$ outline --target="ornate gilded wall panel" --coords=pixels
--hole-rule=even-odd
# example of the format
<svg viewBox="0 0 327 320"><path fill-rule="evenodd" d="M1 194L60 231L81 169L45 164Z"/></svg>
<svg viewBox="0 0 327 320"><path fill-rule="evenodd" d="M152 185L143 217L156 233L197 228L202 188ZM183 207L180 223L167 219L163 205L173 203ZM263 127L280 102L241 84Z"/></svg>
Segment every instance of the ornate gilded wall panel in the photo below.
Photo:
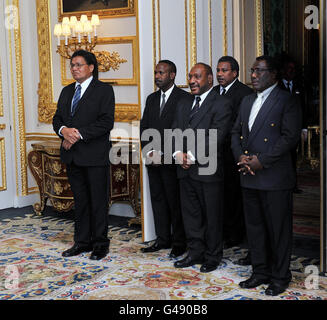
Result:
<svg viewBox="0 0 327 320"><path fill-rule="evenodd" d="M2 182L0 186L0 191L3 191L7 189L6 176L6 169L5 152L5 142L4 138L0 138L0 157L1 163L0 161L1 171L1 180Z"/></svg>
<svg viewBox="0 0 327 320"><path fill-rule="evenodd" d="M50 9L50 0L36 0L38 33L39 57L39 67L40 81L38 89L38 94L39 98L38 105L38 121L45 123L52 123L52 118L56 110L56 103L54 100L53 77L52 63L51 40ZM113 85L139 85L139 79L138 68L139 64L138 51L138 38L131 39L133 55L133 77L130 79L108 79L107 82L113 82ZM115 117L121 122L130 122L130 119L136 120L140 120L140 108L138 104L133 104L128 106L128 112L118 104L117 104ZM133 4L133 10L137 11L137 1L135 0L129 2ZM63 85L69 83L64 73L62 73ZM65 72L64 62L61 65L61 70ZM119 114L120 110L124 110L122 114ZM121 37L122 41L124 41L124 37ZM126 119L125 115L129 116Z"/></svg>
<svg viewBox="0 0 327 320"><path fill-rule="evenodd" d="M3 108L3 98L2 83L2 74L1 63L0 66L0 117L3 117L4 113Z"/></svg>

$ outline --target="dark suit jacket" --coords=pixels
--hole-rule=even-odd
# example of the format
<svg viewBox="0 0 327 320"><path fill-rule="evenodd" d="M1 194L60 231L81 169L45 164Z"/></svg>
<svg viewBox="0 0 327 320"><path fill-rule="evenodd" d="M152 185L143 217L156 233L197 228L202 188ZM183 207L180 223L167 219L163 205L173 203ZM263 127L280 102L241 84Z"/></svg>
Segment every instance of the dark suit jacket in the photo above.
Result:
<svg viewBox="0 0 327 320"><path fill-rule="evenodd" d="M176 112L177 104L180 99L185 98L191 96L189 93L175 86L174 87L169 98L166 102L165 106L160 117L160 109L161 89L151 94L147 97L146 104L140 124L140 131L141 137L143 132L147 129L156 129L160 133L161 141L161 145L157 147L157 151L161 151L165 154L164 145L164 129L171 129L173 121L175 117ZM141 140L141 141L142 149L150 142Z"/></svg>
<svg viewBox="0 0 327 320"><path fill-rule="evenodd" d="M305 102L305 93L303 88L298 82L294 80L293 82L292 93L299 101L298 103L301 109L302 113L302 127L303 129L308 127L308 114ZM289 92L288 88L287 88L282 80L280 80L278 84L278 85L281 89L286 91Z"/></svg>
<svg viewBox="0 0 327 320"><path fill-rule="evenodd" d="M264 190L281 190L292 189L295 185L295 176L291 159L291 150L295 148L299 140L301 132L301 111L298 104L298 100L294 98L291 94L276 87L271 93L262 106L253 125L251 132L249 132L248 123L251 110L256 97L255 93L248 96L243 99L238 117L232 131L232 149L237 163L240 156L244 154L249 155L257 155L259 160L263 166L262 170L256 172L256 176L248 175L241 175L241 186L246 188Z"/></svg>
<svg viewBox="0 0 327 320"><path fill-rule="evenodd" d="M69 164L73 162L79 166L102 166L109 165L109 154L110 146L109 135L114 123L115 99L113 90L110 85L95 79L93 79L85 92L79 102L73 118L71 115L71 104L75 89L75 83L70 84L63 89L60 95L57 106L57 110L53 118L53 129L62 140L64 138L59 135L59 131L62 126L78 129L83 139L74 144L71 149L67 151L61 147L61 160L65 163Z"/></svg>
<svg viewBox="0 0 327 320"><path fill-rule="evenodd" d="M229 89L224 96L226 98L230 100L232 104L232 117L231 126L225 139L224 146L224 156L225 162L230 164L234 163L234 158L231 149L231 131L234 124L236 120L239 110L240 105L244 97L249 95L254 92L251 88L241 82L237 79L234 83ZM220 96L220 85L214 87L214 88Z"/></svg>
<svg viewBox="0 0 327 320"><path fill-rule="evenodd" d="M205 182L222 181L223 175L222 146L230 125L232 114L232 109L231 102L227 99L219 95L215 90L211 90L211 91L203 102L198 113L195 116L190 123L190 114L194 100L194 96L189 97L180 101L177 110L177 116L172 128L180 129L184 132L188 129L195 137L195 143L187 145L185 139L182 140L175 137L173 145L174 151L182 151L186 153L189 151L188 147L197 160L194 165L191 166L189 170L185 170L179 165L177 171L179 179L190 176L192 179ZM217 154L213 155L215 161L217 161L217 168L213 174L203 175L199 175L199 168L205 168L209 166L206 164L201 164L202 161L199 157L198 150L201 148L205 150L204 156L209 156L210 145L212 142L209 138L209 129L216 129ZM197 139L197 134L199 129L202 129L204 136ZM179 150L181 145L183 146L183 150Z"/></svg>
<svg viewBox="0 0 327 320"><path fill-rule="evenodd" d="M239 107L244 97L253 93L253 90L249 87L241 82L237 79L234 83L229 89L224 96L225 97L231 100L233 113L232 114L232 123L234 123L237 117L239 109ZM214 87L215 90L217 90L217 93L220 94L220 85Z"/></svg>

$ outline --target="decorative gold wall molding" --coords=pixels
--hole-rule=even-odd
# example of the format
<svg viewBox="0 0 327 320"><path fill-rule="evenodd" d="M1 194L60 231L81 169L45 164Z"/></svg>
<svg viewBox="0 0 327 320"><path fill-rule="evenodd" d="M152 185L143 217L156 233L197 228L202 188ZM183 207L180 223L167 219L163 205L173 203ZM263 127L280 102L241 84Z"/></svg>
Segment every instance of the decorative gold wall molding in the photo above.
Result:
<svg viewBox="0 0 327 320"><path fill-rule="evenodd" d="M225 56L228 54L228 38L227 34L228 30L227 23L227 0L223 0L222 2L222 6L223 24L223 52Z"/></svg>
<svg viewBox="0 0 327 320"><path fill-rule="evenodd" d="M160 0L152 0L152 5L153 37L153 60L154 64L152 69L155 70L156 65L161 59L161 33L160 10ZM178 87L183 88L188 88L189 59L189 44L188 37L189 39L188 30L189 26L188 25L188 7L187 0L184 0L185 16L185 53L186 83L184 84L178 85ZM158 89L154 83L154 90ZM158 38L157 36L158 33ZM157 48L158 45L158 50Z"/></svg>
<svg viewBox="0 0 327 320"><path fill-rule="evenodd" d="M49 6L50 0L36 0L38 36L39 50L39 65L40 81L38 91L39 100L38 105L38 121L45 123L52 123L52 118L56 110L57 103L53 101L53 84L52 57L50 48L52 48L51 43L50 9ZM115 79L103 80L110 82L114 85L139 85L139 76L138 72L139 60L138 39L134 37L130 37L133 44L133 79ZM120 112L121 108L117 107L116 110L115 118L125 122L126 121L130 121L129 118L124 120L124 115L116 114ZM65 84L71 83L64 78L65 73L62 71L64 70L63 63L61 63L62 77L62 82ZM133 0L133 7L137 11L137 1ZM136 116L140 116L139 105ZM130 111L128 113L124 112L126 114L131 118ZM107 40L109 38L102 38Z"/></svg>
<svg viewBox="0 0 327 320"><path fill-rule="evenodd" d="M2 81L2 76L1 61L0 63L0 117L3 117L4 115L3 97Z"/></svg>
<svg viewBox="0 0 327 320"><path fill-rule="evenodd" d="M256 15L257 19L256 24L256 30L257 48L257 57L263 55L263 29L262 18L263 20L262 13L262 7L261 0L257 0L255 1L256 11Z"/></svg>
<svg viewBox="0 0 327 320"><path fill-rule="evenodd" d="M139 71L138 64L139 59L138 58L138 52L137 37L133 36L127 36L123 37L108 37L98 38L97 45L124 44L131 44L132 48L132 61L130 62L132 65L132 74L133 74L132 78L128 78L122 79L118 78L100 79L101 81L108 82L116 86L134 86L138 85L139 79L138 75ZM63 87L75 81L66 77L67 73L67 59L61 57L61 80ZM101 72L100 68L98 72Z"/></svg>
<svg viewBox="0 0 327 320"><path fill-rule="evenodd" d="M26 155L25 126L25 112L24 101L23 78L22 57L21 42L20 21L19 0L12 0L12 5L16 7L17 18L19 22L16 29L8 30L10 63L12 94L12 98L14 137L14 141L17 142L16 125L16 114L18 119L18 130L19 150L15 146L16 182L16 189L17 195L19 195L18 172L18 168L17 164L19 152L20 162L21 193L23 196L27 195L27 166ZM12 40L12 36L14 40L14 52L13 54ZM16 79L16 88L14 84L14 79ZM13 61L15 61L15 66L13 66ZM6 5L9 5L8 0ZM15 108L17 105L17 111Z"/></svg>
<svg viewBox="0 0 327 320"><path fill-rule="evenodd" d="M102 18L115 17L115 18L119 17L134 16L135 14L135 6L134 4L135 0L128 0L128 5L127 7L119 8L107 9L99 10L79 11L77 12L63 13L63 7L62 0L58 0L58 16L59 21L62 21L62 18L66 16L76 15L77 16L84 14L88 15L90 17L92 13L97 14Z"/></svg>
<svg viewBox="0 0 327 320"><path fill-rule="evenodd" d="M129 122L136 121L140 119L141 119L141 112L138 104L116 104L115 117L115 122Z"/></svg>
<svg viewBox="0 0 327 320"><path fill-rule="evenodd" d="M52 65L51 49L50 51L51 45L50 20L49 19L50 14L49 10L49 0L36 0L37 19L38 37L39 63L39 72L40 80L38 90L38 119L40 122L51 123L54 114L56 110L56 104L53 100Z"/></svg>
<svg viewBox="0 0 327 320"><path fill-rule="evenodd" d="M212 0L208 0L208 14L209 22L208 20L209 28L209 64L212 66L213 61L212 56Z"/></svg>
<svg viewBox="0 0 327 320"><path fill-rule="evenodd" d="M186 64L186 84L184 85L179 86L179 87L184 88L188 88L188 82L189 64L189 50L188 31L188 13L187 15L188 9L187 0L185 0L184 3L184 7L185 11L184 16L185 14L185 42L186 60L185 58Z"/></svg>
<svg viewBox="0 0 327 320"><path fill-rule="evenodd" d="M2 183L2 184L0 187L0 191L4 191L7 190L6 173L6 165L5 148L5 140L2 136L2 138L0 138L0 149L1 165Z"/></svg>
<svg viewBox="0 0 327 320"><path fill-rule="evenodd" d="M192 66L196 64L197 62L197 39L196 30L197 32L196 25L196 0L190 0L190 25L191 51L191 64Z"/></svg>

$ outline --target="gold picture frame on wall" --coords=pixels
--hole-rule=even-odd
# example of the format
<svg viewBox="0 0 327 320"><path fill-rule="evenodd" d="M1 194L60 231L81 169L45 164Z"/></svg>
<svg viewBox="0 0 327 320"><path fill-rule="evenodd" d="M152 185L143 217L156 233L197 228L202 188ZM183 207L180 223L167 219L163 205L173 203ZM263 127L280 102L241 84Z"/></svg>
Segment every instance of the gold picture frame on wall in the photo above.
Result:
<svg viewBox="0 0 327 320"><path fill-rule="evenodd" d="M93 14L98 14L100 18L131 16L135 16L135 9L134 0L58 0L58 13L59 21L62 21L62 17L68 17L72 15L79 16L83 14L90 16Z"/></svg>
<svg viewBox="0 0 327 320"><path fill-rule="evenodd" d="M124 53L122 58L127 58L117 71L115 69L115 76L108 71L101 76L101 72L99 75L99 79L104 82L108 82L113 85L130 86L138 86L138 56L137 37L133 36L126 36L124 37L104 37L98 39L98 48L101 48L101 46L109 46L108 48L104 47L104 50L110 50L110 45L124 45L129 47L127 49L128 53L128 57ZM69 65L69 61L61 56L61 65L62 85L65 86L75 81L71 78L71 74L68 71ZM120 69L124 68L126 66L129 75L128 77L124 77L120 75ZM106 74L109 75L106 77L102 77ZM67 77L68 72L70 77Z"/></svg>
<svg viewBox="0 0 327 320"><path fill-rule="evenodd" d="M42 123L52 123L52 119L57 107L57 103L54 98L53 77L52 55L49 44L51 44L51 34L50 9L49 0L36 0L38 40L39 64L39 72L40 80L38 88L38 120ZM115 121L122 122L130 122L139 120L141 116L141 113L139 104L133 104L129 103L125 104L121 103L122 104L117 103L115 113ZM138 42L137 38L132 40L127 40L133 42L133 51L134 59L133 68L137 68L138 63L134 63L138 60ZM125 79L127 80L133 82L127 85L133 85L135 78L134 75L131 80ZM139 81L138 76L139 76L138 69L136 74L133 70L136 75L137 85ZM118 86L123 84L114 84ZM134 0L133 4L137 2Z"/></svg>

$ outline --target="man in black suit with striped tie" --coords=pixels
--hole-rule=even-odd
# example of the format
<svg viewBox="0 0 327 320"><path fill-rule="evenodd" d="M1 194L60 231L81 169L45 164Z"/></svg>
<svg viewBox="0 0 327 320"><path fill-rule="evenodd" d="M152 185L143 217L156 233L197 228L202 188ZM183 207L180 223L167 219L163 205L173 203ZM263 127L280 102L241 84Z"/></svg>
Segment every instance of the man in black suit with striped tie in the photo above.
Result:
<svg viewBox="0 0 327 320"><path fill-rule="evenodd" d="M220 263L223 255L223 224L223 161L222 156L224 139L230 127L231 116L232 112L230 101L219 95L213 88L213 73L211 67L204 63L196 63L189 72L189 84L193 97L181 100L178 106L176 118L173 127L183 134L176 136L173 141L174 156L178 164L177 172L180 182L182 213L188 245L188 254L185 258L174 263L175 268L185 268L197 264L202 264L199 271L205 273L214 271Z"/></svg>
<svg viewBox="0 0 327 320"><path fill-rule="evenodd" d="M70 257L85 252L92 251L90 258L95 261L104 258L109 251L108 226L109 178L109 156L110 146L109 135L114 123L115 99L112 87L108 84L98 80L98 64L94 54L80 49L74 53L71 59L70 68L75 82L63 88L58 101L56 113L53 118L53 128L62 141L60 152L62 162L66 163L68 179L74 195L75 215L74 245L69 249L63 252L63 257Z"/></svg>
<svg viewBox="0 0 327 320"><path fill-rule="evenodd" d="M236 166L231 148L231 133L229 132L225 139L223 156L224 160L224 247L229 248L240 244L244 240L245 234L245 226L243 209L243 205L241 199L241 194L240 179L237 166ZM216 75L219 85L214 88L218 93L231 101L232 105L232 125L233 125L237 117L242 99L254 91L238 80L239 74L239 65L235 58L228 56L224 56L219 59L217 66ZM250 264L249 256L246 257L239 260L239 264Z"/></svg>
<svg viewBox="0 0 327 320"><path fill-rule="evenodd" d="M146 146L148 142L142 139L142 135L151 130L158 132L161 139L160 143L157 147L146 152L144 156L148 162L147 169L149 180L150 192L156 235L156 241L151 246L140 249L144 253L149 253L158 251L162 249L172 248L169 257L175 258L183 254L186 249L186 244L185 235L180 206L179 185L176 172L176 166L171 159L171 164L164 163L163 159L166 152L164 145L164 131L171 128L175 115L178 102L183 98L190 96L190 94L174 85L177 70L175 65L172 61L166 60L161 60L157 65L155 69L155 82L159 90L149 95L146 101L146 104L140 125L141 140L142 148Z"/></svg>

